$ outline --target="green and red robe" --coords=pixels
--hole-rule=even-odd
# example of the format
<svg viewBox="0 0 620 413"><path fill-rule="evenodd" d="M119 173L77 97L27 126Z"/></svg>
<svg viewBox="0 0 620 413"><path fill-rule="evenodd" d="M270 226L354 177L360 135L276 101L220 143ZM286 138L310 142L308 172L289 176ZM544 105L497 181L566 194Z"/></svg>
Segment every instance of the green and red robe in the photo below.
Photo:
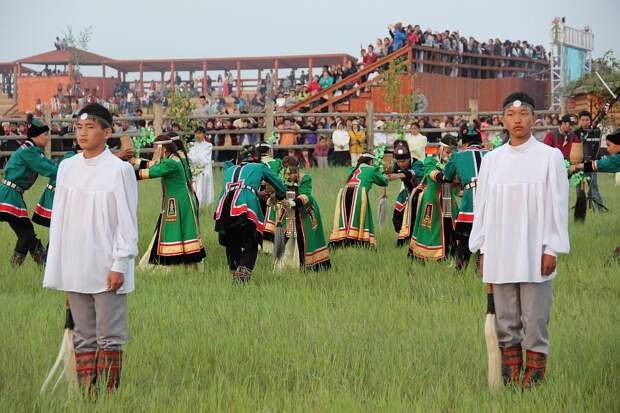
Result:
<svg viewBox="0 0 620 413"><path fill-rule="evenodd" d="M445 167L443 172L445 181L458 181L463 192L462 198L459 207L456 222L455 231L465 236L469 236L474 218L474 196L476 188L479 168L482 161L482 157L488 152L478 145L470 145L465 149L452 155Z"/></svg>
<svg viewBox="0 0 620 413"><path fill-rule="evenodd" d="M40 198L33 212L32 218L32 222L42 226L49 227L51 218L56 182L56 176L50 179ZM59 161L58 165L63 161L77 154L77 152L73 150L66 152L62 159Z"/></svg>
<svg viewBox="0 0 620 413"><path fill-rule="evenodd" d="M153 237L148 250L150 264L161 265L171 265L201 262L206 255L200 232L197 209L194 194L188 186L187 174L183 162L177 155L173 154L157 162L141 160L137 174L138 180L146 179L161 178L162 194L162 208Z"/></svg>
<svg viewBox="0 0 620 413"><path fill-rule="evenodd" d="M452 231L452 221L451 217L444 218L444 209L443 175L440 164L433 157L428 157L425 161L425 175L422 182L423 192L420 199L409 249L409 255L424 260L440 260L446 257L447 247L447 243L446 230ZM452 204L453 213L456 207ZM448 202L453 202L452 198ZM445 228L446 224L450 228Z"/></svg>
<svg viewBox="0 0 620 413"><path fill-rule="evenodd" d="M228 161L224 164L223 173L223 186L215 213L215 229L220 235L221 243L228 228L248 224L252 225L258 241L262 242L265 218L262 211L257 193L261 187L263 180L274 188L277 197L281 199L285 196L286 189L280 178L264 163L243 163L238 166Z"/></svg>
<svg viewBox="0 0 620 413"><path fill-rule="evenodd" d="M411 168L407 170L400 170L395 162L392 171L394 173L404 173L406 177L401 179L403 186L396 199L392 220L395 230L398 234L397 246L401 246L407 244L411 238L411 234L415 220L418 202L422 187L418 187L419 182L424 173L424 167L422 161L414 160Z"/></svg>
<svg viewBox="0 0 620 413"><path fill-rule="evenodd" d="M263 230L263 251L271 253L273 250L273 242L275 234L277 217L276 216L276 208L269 203L261 200L260 203L264 215ZM274 159L270 157L263 157L262 162L268 166L276 175L280 175L282 168L282 161L279 159ZM264 190L267 184L263 183L260 190Z"/></svg>
<svg viewBox="0 0 620 413"><path fill-rule="evenodd" d="M329 240L330 245L339 246L354 244L375 247L376 243L372 213L368 194L373 184L384 187L388 186L388 180L379 167L365 164L351 169L350 177L345 187L339 191L336 202L336 209L334 215L333 228Z"/></svg>
<svg viewBox="0 0 620 413"><path fill-rule="evenodd" d="M39 175L45 176L51 179L56 177L58 167L57 164L45 156L41 148L37 147L32 141L28 140L21 145L11 156L5 167L3 179L0 182L0 221L15 222L22 220L29 220L27 207L24 201L23 193L33 185Z"/></svg>
<svg viewBox="0 0 620 413"><path fill-rule="evenodd" d="M319 206L312 194L312 180L311 175L300 173L298 184L292 187L286 187L290 191L295 191L297 195L295 199L296 206L295 209L297 242L300 253L300 263L302 267L307 270L318 270L331 268L329 250L325 238L320 210ZM279 207L274 209L280 209L285 211L278 211L277 214L284 217L278 224L286 227L287 223L285 208Z"/></svg>

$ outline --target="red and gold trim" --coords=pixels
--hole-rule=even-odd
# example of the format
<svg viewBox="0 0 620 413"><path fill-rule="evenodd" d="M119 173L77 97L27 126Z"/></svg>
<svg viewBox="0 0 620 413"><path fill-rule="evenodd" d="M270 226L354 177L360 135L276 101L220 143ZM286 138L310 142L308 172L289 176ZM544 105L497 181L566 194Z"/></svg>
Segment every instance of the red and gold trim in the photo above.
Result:
<svg viewBox="0 0 620 413"><path fill-rule="evenodd" d="M185 241L175 242L160 242L158 245L158 255L163 256L167 256L186 255L200 252L202 250L203 246L202 240L198 239Z"/></svg>
<svg viewBox="0 0 620 413"><path fill-rule="evenodd" d="M307 254L304 254L304 267L309 268L326 261L330 259L328 247L324 247L317 250Z"/></svg>

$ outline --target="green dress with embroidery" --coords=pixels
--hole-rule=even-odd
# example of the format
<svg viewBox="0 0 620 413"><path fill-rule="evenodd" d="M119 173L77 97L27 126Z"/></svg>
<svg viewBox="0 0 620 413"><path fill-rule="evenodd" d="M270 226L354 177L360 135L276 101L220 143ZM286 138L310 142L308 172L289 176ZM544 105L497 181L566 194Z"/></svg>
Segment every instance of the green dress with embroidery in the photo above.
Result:
<svg viewBox="0 0 620 413"><path fill-rule="evenodd" d="M332 231L329 240L330 245L341 246L354 244L375 247L376 241L371 207L368 194L373 185L384 187L388 185L388 180L382 171L380 165L375 166L362 163L359 167L351 168L349 178L345 187L339 191L337 198Z"/></svg>
<svg viewBox="0 0 620 413"><path fill-rule="evenodd" d="M49 227L51 218L56 182L56 177L54 177L49 179L48 183L41 196L33 212L32 218L32 222L42 226ZM71 150L66 152L62 159L58 162L58 166L63 161L77 154L75 150Z"/></svg>
<svg viewBox="0 0 620 413"><path fill-rule="evenodd" d="M147 252L150 264L161 265L167 265L184 264L200 262L206 256L199 226L197 210L193 193L188 185L186 167L180 157L174 154L155 162L142 160L137 174L138 180L146 179L161 178L162 194L162 207L154 235Z"/></svg>
<svg viewBox="0 0 620 413"><path fill-rule="evenodd" d="M409 242L415 219L418 201L421 190L418 184L424 174L424 166L422 162L413 158L411 168L401 171L395 161L393 165L392 173L404 173L406 178L401 178L403 185L396 199L392 220L395 230L398 234L397 246L403 246Z"/></svg>
<svg viewBox="0 0 620 413"><path fill-rule="evenodd" d="M427 157L424 162L425 172L422 183L423 191L417 212L409 249L409 255L422 259L440 260L446 256L446 243L444 237L444 230L442 189L443 175L441 166L435 158L431 157Z"/></svg>
<svg viewBox="0 0 620 413"><path fill-rule="evenodd" d="M261 202L261 206L264 215L263 244L263 251L272 252L272 247L268 244L272 244L275 236L277 216L276 213L276 208L269 202ZM274 173L281 176L282 168L282 160L268 157L263 157L262 162L268 166ZM266 184L261 185L266 187Z"/></svg>
<svg viewBox="0 0 620 413"><path fill-rule="evenodd" d="M34 183L40 174L49 178L55 178L58 168L57 164L45 156L41 148L37 147L32 141L26 141L12 154L7 163L4 172L4 177L0 184L0 221L14 222L24 219L28 220L28 213L26 204L25 204L22 191L28 190ZM15 185L17 188L10 187Z"/></svg>

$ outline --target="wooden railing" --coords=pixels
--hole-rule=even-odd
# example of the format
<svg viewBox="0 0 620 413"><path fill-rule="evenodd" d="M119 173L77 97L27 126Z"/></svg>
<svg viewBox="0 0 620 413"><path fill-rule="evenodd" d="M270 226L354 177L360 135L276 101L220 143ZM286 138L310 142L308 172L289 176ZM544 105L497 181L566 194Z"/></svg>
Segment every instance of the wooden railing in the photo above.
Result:
<svg viewBox="0 0 620 413"><path fill-rule="evenodd" d="M296 112L301 111L318 112L322 110L333 111L336 104L343 101L359 91L380 82L383 78L384 71L380 69L396 59L406 58L407 73L418 72L432 73L452 76L484 79L514 77L527 77L542 80L548 79L549 71L549 62L545 60L532 59L520 57L489 55L472 53L461 53L435 48L419 46L406 46L393 53L378 60L374 63L320 91L309 97L286 108L287 112ZM359 81L378 69L380 74L369 81ZM341 94L335 95L340 90Z"/></svg>

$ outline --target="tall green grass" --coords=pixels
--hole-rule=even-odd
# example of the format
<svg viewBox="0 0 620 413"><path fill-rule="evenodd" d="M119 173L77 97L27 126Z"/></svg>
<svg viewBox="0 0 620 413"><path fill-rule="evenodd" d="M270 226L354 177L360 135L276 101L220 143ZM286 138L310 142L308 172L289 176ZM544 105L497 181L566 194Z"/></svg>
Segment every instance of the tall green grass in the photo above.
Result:
<svg viewBox="0 0 620 413"><path fill-rule="evenodd" d="M224 249L218 245L210 210L202 212L202 228L207 250L206 263L197 272L137 273L136 291L130 295L130 341L126 349L121 391L112 397L101 397L96 403L68 396L64 384L54 395L38 396L39 388L58 351L63 325L63 293L42 289L42 272L30 260L18 270L7 265L15 239L7 224L0 226L0 411L266 411L527 411L620 411L620 265L607 262L618 238L620 194L609 175L599 174L603 194L612 212L605 214L589 214L586 225L571 225L571 255L560 257L550 326L551 348L546 384L528 393L506 389L492 396L487 389L483 323L486 301L484 287L473 268L459 274L446 263L419 264L406 258L406 249L397 249L391 225L379 230L377 251L350 249L332 251L333 270L321 273L273 274L269 257L260 255L251 285L241 287L232 285L226 264ZM344 169L311 170L326 229L331 229L336 192L346 178ZM140 251L145 249L152 234L160 203L159 182L140 182ZM28 206L34 207L42 182L27 194ZM392 183L389 193L392 203L399 185ZM372 190L373 209L382 190ZM38 227L39 234L46 239L46 231Z"/></svg>

